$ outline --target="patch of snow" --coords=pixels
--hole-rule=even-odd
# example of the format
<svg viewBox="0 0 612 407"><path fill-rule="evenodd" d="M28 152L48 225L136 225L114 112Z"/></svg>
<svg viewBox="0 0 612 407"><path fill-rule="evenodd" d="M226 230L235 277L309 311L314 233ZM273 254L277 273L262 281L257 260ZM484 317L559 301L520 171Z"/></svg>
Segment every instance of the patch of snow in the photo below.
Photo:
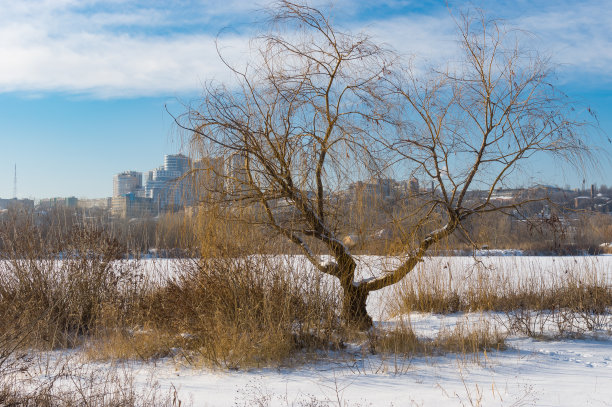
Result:
<svg viewBox="0 0 612 407"><path fill-rule="evenodd" d="M478 257L485 256L523 256L523 250L513 249L477 249L479 250L474 250L473 255Z"/></svg>
<svg viewBox="0 0 612 407"><path fill-rule="evenodd" d="M367 283L376 279L378 277L372 276L358 280L354 280L352 284L356 287L361 286L359 285L363 284Z"/></svg>
<svg viewBox="0 0 612 407"><path fill-rule="evenodd" d="M332 267L336 267L337 265L337 263L333 260L334 259L330 257L323 260L319 263L321 267L325 268L329 266Z"/></svg>

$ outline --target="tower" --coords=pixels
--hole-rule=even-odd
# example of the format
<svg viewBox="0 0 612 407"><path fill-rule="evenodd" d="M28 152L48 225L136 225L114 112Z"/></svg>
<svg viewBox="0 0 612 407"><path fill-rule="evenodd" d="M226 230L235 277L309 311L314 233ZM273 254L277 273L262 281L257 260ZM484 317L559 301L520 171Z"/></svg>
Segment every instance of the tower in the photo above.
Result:
<svg viewBox="0 0 612 407"><path fill-rule="evenodd" d="M126 171L115 175L113 181L113 197L119 197L129 193L135 193L142 188L142 173L134 171Z"/></svg>
<svg viewBox="0 0 612 407"><path fill-rule="evenodd" d="M15 162L14 169L14 178L13 191L13 195L14 199L17 199L17 173L16 164Z"/></svg>

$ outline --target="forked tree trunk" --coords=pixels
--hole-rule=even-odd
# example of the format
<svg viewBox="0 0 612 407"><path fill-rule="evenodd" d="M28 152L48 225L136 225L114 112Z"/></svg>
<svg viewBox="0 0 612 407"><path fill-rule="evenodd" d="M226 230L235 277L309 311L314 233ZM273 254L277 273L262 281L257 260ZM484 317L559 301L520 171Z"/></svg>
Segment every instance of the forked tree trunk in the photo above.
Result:
<svg viewBox="0 0 612 407"><path fill-rule="evenodd" d="M345 322L351 327L360 330L367 330L373 326L373 320L369 315L366 308L366 302L369 292L366 290L364 285L354 286L352 282L343 286L343 291L342 316Z"/></svg>
<svg viewBox="0 0 612 407"><path fill-rule="evenodd" d="M367 330L372 327L373 321L366 310L366 301L369 293L397 283L407 275L423 258L429 247L435 242L452 234L459 224L459 217L454 213L449 213L450 220L443 228L433 231L421 241L418 251L393 271L372 281L354 284L356 264L353 258L345 252L336 257L339 261L336 269L343 292L342 317L347 325L362 330Z"/></svg>
<svg viewBox="0 0 612 407"><path fill-rule="evenodd" d="M342 312L341 316L343 320L349 327L361 330L368 330L373 324L373 320L369 315L366 308L366 302L369 292L366 288L365 284L354 284L356 264L353 258L349 255L338 256L338 275L343 292L342 307Z"/></svg>

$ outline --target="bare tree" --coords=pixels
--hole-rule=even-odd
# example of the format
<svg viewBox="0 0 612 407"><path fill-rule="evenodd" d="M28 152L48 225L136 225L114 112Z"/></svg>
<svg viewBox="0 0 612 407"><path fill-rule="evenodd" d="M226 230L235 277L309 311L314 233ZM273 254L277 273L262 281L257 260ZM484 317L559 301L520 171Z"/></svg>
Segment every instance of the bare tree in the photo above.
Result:
<svg viewBox="0 0 612 407"><path fill-rule="evenodd" d="M368 292L399 282L423 257L431 245L447 237L462 227L462 222L474 215L511 210L541 198L523 198L509 202L495 198L495 191L526 162L551 154L560 162L568 162L580 167L589 157L589 144L586 140L590 123L570 100L552 84L554 73L548 60L543 58L535 51L525 48L525 32L509 29L495 20L488 20L484 14L477 13L475 19L466 14L456 23L462 58L442 71L435 70L426 75L416 73L412 66L402 67L402 72L390 81L392 90L397 92L405 121L399 134L388 146L400 154L405 162L432 183L435 193L425 205L427 214L438 210L445 218L444 226L432 231L417 243L402 266L365 285ZM474 190L481 190L480 194L469 194Z"/></svg>
<svg viewBox="0 0 612 407"><path fill-rule="evenodd" d="M319 9L282 0L274 7L269 31L251 42L254 56L243 70L226 63L237 79L238 86L207 85L201 104L191 107L177 123L188 130L193 153L226 157L225 169L215 171L216 176L224 178L223 190L210 195L231 212L244 207L256 208L262 215L257 219L297 246L318 270L338 278L343 291L343 315L346 321L364 329L373 323L366 309L367 294L399 282L422 260L431 246L454 233L469 216L512 208L494 201L494 190L523 162L542 153L550 153L576 161L584 151L582 122L570 118L573 107L555 93L548 64L534 52L523 52L517 34L481 16L477 19L463 18L457 26L463 58L442 72L435 71L423 76L366 36L339 32ZM356 259L340 238L342 220L348 215L340 198L351 180L385 176L392 171L414 174L433 182L435 189L411 214L411 230L402 230L407 237L400 266L369 279L356 280ZM487 192L471 197L470 190L484 187ZM321 261L320 254L329 255L334 261ZM435 225L433 214L444 222ZM406 225L399 218L396 225Z"/></svg>

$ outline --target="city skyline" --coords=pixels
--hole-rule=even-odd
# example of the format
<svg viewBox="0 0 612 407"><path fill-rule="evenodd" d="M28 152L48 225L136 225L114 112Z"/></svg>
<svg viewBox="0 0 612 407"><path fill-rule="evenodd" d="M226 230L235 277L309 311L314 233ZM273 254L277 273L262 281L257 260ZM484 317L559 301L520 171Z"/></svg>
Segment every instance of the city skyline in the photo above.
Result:
<svg viewBox="0 0 612 407"><path fill-rule="evenodd" d="M253 11L269 2L221 1L186 1L175 7L141 1L116 2L92 0L78 2L69 0L12 2L0 0L0 57L3 61L0 71L0 198L12 198L15 163L18 171L18 197L37 199L58 196L97 197L112 196L112 175L129 170L145 172L155 167L164 154L182 153L181 138L168 111L177 116L185 109L182 104L197 100L202 84L210 80L225 81L227 77L216 53L215 40L219 34L220 49L229 57L240 60L252 31L252 22L263 17ZM611 149L606 137L612 135L612 40L608 37L612 27L612 13L596 1L581 2L511 1L475 2L451 1L448 8L440 1L417 2L394 0L371 4L350 0L338 0L331 9L338 25L354 32L364 31L404 55L414 55L433 64L452 57L453 16L469 6L484 7L491 17L505 18L511 25L533 32L534 47L550 56L558 71L558 82L562 90L598 114L602 135L598 136L603 159L586 177L587 184L612 184L607 175L612 173L609 156ZM571 170L559 171L552 160L539 160L533 167L518 176L517 183L527 186L532 181L563 186L580 187L585 176ZM325 5L324 1L313 1L312 5Z"/></svg>

